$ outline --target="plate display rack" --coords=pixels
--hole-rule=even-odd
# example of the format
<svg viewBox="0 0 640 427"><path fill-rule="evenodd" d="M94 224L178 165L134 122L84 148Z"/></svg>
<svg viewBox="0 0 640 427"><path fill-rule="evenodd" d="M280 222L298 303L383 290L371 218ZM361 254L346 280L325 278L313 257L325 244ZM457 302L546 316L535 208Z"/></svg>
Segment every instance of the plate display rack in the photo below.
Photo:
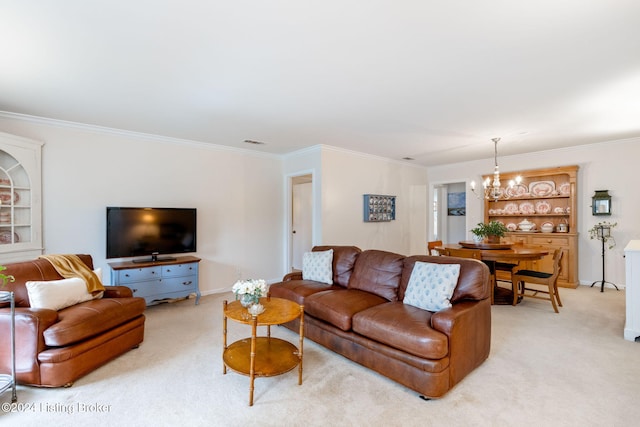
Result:
<svg viewBox="0 0 640 427"><path fill-rule="evenodd" d="M508 173L501 173L501 180L506 183L520 175L522 182L508 189L496 200L492 199L484 201L484 222L498 221L503 223L510 232L503 240L507 242L531 244L547 247L552 254L554 249L559 248L563 250L562 268L558 284L567 287L576 287L578 283L577 204L577 179L578 165L520 171ZM543 271L552 270L552 260L550 255L541 260L531 262L525 268ZM536 224L534 228L521 230L519 225L524 222Z"/></svg>
<svg viewBox="0 0 640 427"><path fill-rule="evenodd" d="M363 194L364 202L364 209L363 218L364 222L385 222L395 220L396 206L396 196L369 194Z"/></svg>

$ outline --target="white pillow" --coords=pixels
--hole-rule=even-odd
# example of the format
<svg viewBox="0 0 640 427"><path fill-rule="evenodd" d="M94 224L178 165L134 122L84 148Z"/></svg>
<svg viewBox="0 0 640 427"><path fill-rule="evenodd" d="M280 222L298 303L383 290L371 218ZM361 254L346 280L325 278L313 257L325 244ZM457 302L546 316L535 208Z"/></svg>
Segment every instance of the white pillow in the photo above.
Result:
<svg viewBox="0 0 640 427"><path fill-rule="evenodd" d="M45 308L54 310L58 310L86 301L93 299L93 297L87 290L87 286L84 280L80 278L69 278L67 279L44 281L27 281L26 286L28 294L30 306L33 308Z"/></svg>
<svg viewBox="0 0 640 427"><path fill-rule="evenodd" d="M430 311L437 311L448 308L452 306L450 300L458 281L460 266L459 264L446 264L430 263L417 261L414 266L405 293L403 303Z"/></svg>
<svg viewBox="0 0 640 427"><path fill-rule="evenodd" d="M333 261L333 249L325 251L308 252L303 254L303 279L317 281L322 283L333 284L332 259Z"/></svg>

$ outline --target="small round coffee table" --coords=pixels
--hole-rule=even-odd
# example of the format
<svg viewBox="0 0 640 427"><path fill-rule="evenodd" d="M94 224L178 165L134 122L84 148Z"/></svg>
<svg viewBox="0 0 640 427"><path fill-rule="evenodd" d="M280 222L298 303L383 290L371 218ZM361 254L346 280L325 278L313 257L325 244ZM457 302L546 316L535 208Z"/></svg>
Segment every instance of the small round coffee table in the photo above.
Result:
<svg viewBox="0 0 640 427"><path fill-rule="evenodd" d="M265 308L264 312L258 315L251 315L237 300L229 303L225 300L223 304L223 374L226 374L228 368L236 372L250 377L249 407L253 405L254 382L255 377L266 377L279 375L290 371L298 365L298 384L302 385L304 322L304 307L294 302L283 298L261 298L260 302ZM299 318L299 347L287 341L270 336L270 326L282 324ZM227 346L227 318L234 321L252 326L251 337L239 340ZM267 326L267 336L257 336L257 326Z"/></svg>

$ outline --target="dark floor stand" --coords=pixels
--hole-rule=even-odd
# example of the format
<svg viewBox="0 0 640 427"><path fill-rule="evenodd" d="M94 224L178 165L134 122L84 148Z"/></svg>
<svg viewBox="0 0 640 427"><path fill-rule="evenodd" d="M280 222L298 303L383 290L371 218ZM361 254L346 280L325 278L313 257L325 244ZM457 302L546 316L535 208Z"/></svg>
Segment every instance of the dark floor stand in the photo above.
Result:
<svg viewBox="0 0 640 427"><path fill-rule="evenodd" d="M619 289L615 284L611 282L605 281L605 240L604 238L600 238L600 239L602 243L602 280L593 282L591 286L592 288L596 283L600 283L601 287L601 292L603 292L605 283L608 283L612 285L617 289L615 290L619 290Z"/></svg>

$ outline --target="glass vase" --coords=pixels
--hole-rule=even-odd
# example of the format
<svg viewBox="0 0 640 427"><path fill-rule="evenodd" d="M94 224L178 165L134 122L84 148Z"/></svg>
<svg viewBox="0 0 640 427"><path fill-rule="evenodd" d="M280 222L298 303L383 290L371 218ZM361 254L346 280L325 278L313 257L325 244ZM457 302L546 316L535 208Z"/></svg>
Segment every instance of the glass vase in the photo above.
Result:
<svg viewBox="0 0 640 427"><path fill-rule="evenodd" d="M242 306L246 308L250 307L252 305L257 302L255 296L251 294L242 294L239 299Z"/></svg>

